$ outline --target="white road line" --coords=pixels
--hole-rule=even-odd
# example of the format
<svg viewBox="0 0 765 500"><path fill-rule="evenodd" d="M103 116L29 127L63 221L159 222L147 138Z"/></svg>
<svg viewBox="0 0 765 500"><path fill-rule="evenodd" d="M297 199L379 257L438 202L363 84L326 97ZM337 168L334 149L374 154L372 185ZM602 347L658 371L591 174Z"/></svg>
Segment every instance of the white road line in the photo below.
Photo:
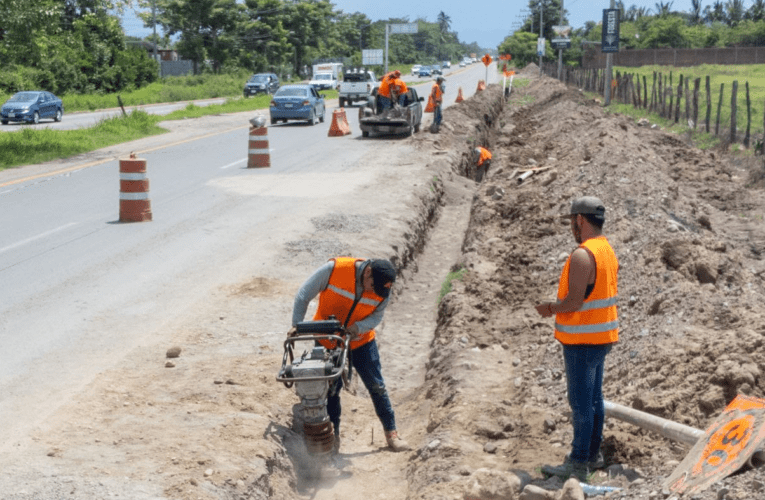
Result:
<svg viewBox="0 0 765 500"><path fill-rule="evenodd" d="M0 248L0 253L3 253L9 250L19 247L36 240L42 238L46 237L50 235L61 231L78 224L79 223L72 223L66 224L57 228L38 235L15 243L2 248Z"/></svg>
<svg viewBox="0 0 765 500"><path fill-rule="evenodd" d="M247 158L246 157L242 159L229 164L219 168L221 169L227 169L237 165L246 161L247 161Z"/></svg>

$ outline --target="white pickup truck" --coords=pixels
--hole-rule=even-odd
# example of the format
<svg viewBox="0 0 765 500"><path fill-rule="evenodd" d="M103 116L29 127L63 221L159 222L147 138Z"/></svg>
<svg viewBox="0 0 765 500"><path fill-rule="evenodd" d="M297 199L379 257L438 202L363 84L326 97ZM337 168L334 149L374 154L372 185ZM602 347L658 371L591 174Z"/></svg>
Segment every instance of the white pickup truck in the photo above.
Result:
<svg viewBox="0 0 765 500"><path fill-rule="evenodd" d="M346 104L351 104L356 101L367 102L368 97L372 95L379 86L378 82L373 71L362 68L347 68L343 75L343 80L339 85L338 91L339 106L344 108Z"/></svg>

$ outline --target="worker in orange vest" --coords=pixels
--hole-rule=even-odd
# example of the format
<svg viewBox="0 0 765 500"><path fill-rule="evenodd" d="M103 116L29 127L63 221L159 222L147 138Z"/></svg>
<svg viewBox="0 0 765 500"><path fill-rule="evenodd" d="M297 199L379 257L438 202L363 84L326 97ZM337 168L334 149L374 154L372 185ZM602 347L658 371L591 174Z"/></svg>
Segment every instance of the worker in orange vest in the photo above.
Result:
<svg viewBox="0 0 765 500"><path fill-rule="evenodd" d="M341 322L350 338L350 363L359 375L371 397L376 413L382 424L387 443L395 452L409 450L409 445L398 435L394 413L383 378L374 329L382 320L384 312L389 302L389 295L397 273L391 262L383 259L366 260L349 257L332 258L312 274L300 288L294 300L292 323L288 336L295 335L297 324L303 321L310 302L318 295L318 306L313 320L326 320L333 316ZM339 377L330 389L327 401L327 413L333 425L335 436L335 452L339 451L339 432L341 412L340 393L343 377ZM323 339L319 343L330 349L334 347L329 340Z"/></svg>
<svg viewBox="0 0 765 500"><path fill-rule="evenodd" d="M433 125L430 132L436 133L439 131L442 120L442 109L443 95L445 91L445 78L438 76L431 89L431 96L434 106L434 116Z"/></svg>
<svg viewBox="0 0 765 500"><path fill-rule="evenodd" d="M597 197L587 196L573 200L568 216L574 238L579 245L571 254L565 264L560 277L556 302L541 302L535 307L543 318L555 316L555 338L562 344L567 380L568 397L572 412L573 436L571 452L560 466L542 466L542 473L566 478L572 475L583 481L592 471L606 467L600 447L602 442L605 413L602 385L606 356L618 339L617 292L619 262L610 244L601 231L605 220L605 205Z"/></svg>
<svg viewBox="0 0 765 500"><path fill-rule="evenodd" d="M491 164L492 157L492 153L488 150L482 147L478 147L474 149L473 155L475 163L476 171L476 182L481 182L484 177L488 172L488 170Z"/></svg>
<svg viewBox="0 0 765 500"><path fill-rule="evenodd" d="M403 105L403 95L409 90L401 78L401 73L397 69L384 76L378 89L378 95L380 98L381 109L383 110L391 108L394 102L400 105Z"/></svg>
<svg viewBox="0 0 765 500"><path fill-rule="evenodd" d="M384 75L381 79L381 81L377 91L379 106L378 112L386 109L390 108L391 104L390 97L390 79L394 72L393 71Z"/></svg>

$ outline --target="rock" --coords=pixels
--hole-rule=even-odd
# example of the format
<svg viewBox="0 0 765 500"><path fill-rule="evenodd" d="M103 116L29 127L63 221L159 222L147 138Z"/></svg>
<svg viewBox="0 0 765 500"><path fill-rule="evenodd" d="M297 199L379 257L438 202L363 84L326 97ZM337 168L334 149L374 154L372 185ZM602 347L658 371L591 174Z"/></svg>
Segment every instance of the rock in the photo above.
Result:
<svg viewBox="0 0 765 500"><path fill-rule="evenodd" d="M167 361L165 365L166 368L172 368L176 366L174 362L171 361Z"/></svg>
<svg viewBox="0 0 765 500"><path fill-rule="evenodd" d="M642 118L637 121L638 126L648 126L650 125L650 121L646 118Z"/></svg>
<svg viewBox="0 0 765 500"><path fill-rule="evenodd" d="M552 432L556 429L556 424L555 420L551 418L548 418L544 420L543 425L544 432L548 434Z"/></svg>
<svg viewBox="0 0 765 500"><path fill-rule="evenodd" d="M178 358L180 355L182 349L180 347L176 346L168 349L166 353L166 357L169 358Z"/></svg>
<svg viewBox="0 0 765 500"><path fill-rule="evenodd" d="M576 478L570 478L564 483L559 500L584 500L585 496L582 488Z"/></svg>
<svg viewBox="0 0 765 500"><path fill-rule="evenodd" d="M213 470L211 469L206 469L204 473L205 478L206 477L210 477L213 473Z"/></svg>
<svg viewBox="0 0 765 500"><path fill-rule="evenodd" d="M489 442L484 445L484 452L491 454L492 454L496 453L497 449L497 447L495 443Z"/></svg>
<svg viewBox="0 0 765 500"><path fill-rule="evenodd" d="M464 500L472 499L489 500L512 500L516 499L521 485L521 480L513 473L499 471L485 468L481 468L473 472L469 479L469 483L463 496Z"/></svg>
<svg viewBox="0 0 765 500"><path fill-rule="evenodd" d="M557 500L557 492L547 490L538 486L532 485L526 485L521 494L518 498L520 500Z"/></svg>

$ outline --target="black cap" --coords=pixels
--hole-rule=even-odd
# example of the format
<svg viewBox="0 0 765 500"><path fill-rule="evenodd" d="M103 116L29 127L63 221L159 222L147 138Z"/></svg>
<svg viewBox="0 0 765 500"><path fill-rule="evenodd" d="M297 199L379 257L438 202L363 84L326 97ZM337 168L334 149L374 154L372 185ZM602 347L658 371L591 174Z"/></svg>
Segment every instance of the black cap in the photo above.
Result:
<svg viewBox="0 0 765 500"><path fill-rule="evenodd" d="M595 216L596 219L605 220L605 207L602 201L598 198L591 196L586 196L575 199L572 203L569 216L580 214L586 214Z"/></svg>
<svg viewBox="0 0 765 500"><path fill-rule="evenodd" d="M389 297L391 286L385 286L394 284L396 277L396 270L390 261L382 259L372 259L369 264L372 273L374 292L379 296L385 298Z"/></svg>

